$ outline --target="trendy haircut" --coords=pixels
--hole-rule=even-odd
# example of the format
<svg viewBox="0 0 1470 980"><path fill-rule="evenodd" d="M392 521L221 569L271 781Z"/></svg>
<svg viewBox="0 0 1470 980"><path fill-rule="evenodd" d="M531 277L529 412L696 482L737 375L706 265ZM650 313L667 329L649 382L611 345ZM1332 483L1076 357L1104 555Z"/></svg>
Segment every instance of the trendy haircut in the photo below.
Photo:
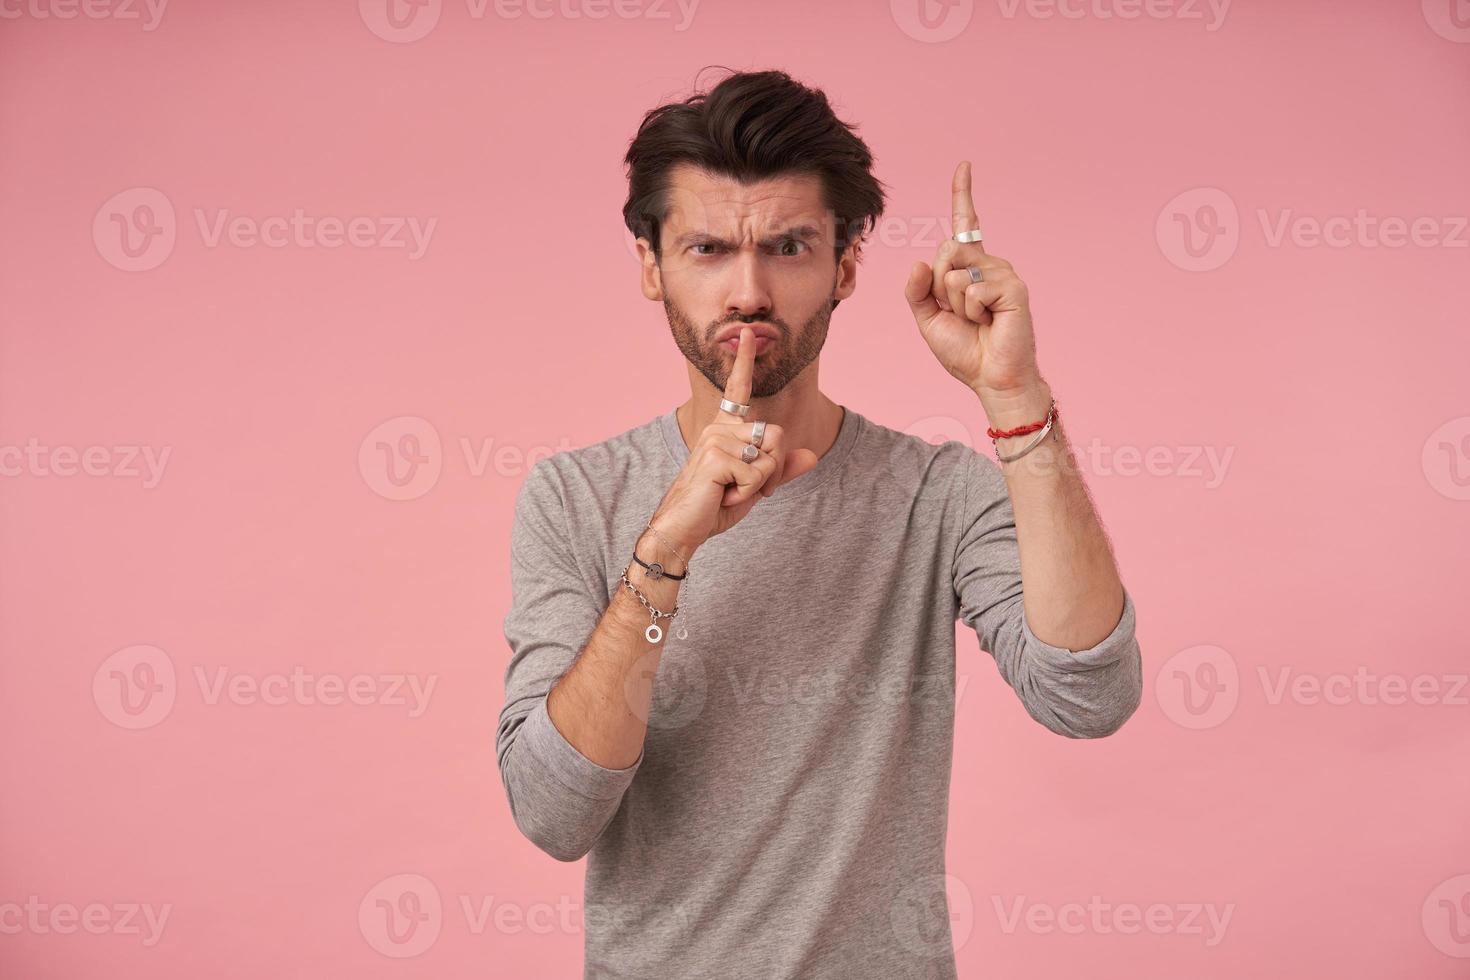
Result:
<svg viewBox="0 0 1470 980"><path fill-rule="evenodd" d="M852 126L837 118L823 92L803 86L783 71L735 72L707 92L697 92L683 101L662 105L646 112L625 156L630 191L622 215L632 235L649 239L656 261L661 259L660 225L667 213L667 194L673 169L680 163L694 164L706 171L745 183L787 175L810 175L820 178L824 206L833 217L837 260L849 246L860 257L862 241L885 210L884 186L871 172L873 156Z"/></svg>

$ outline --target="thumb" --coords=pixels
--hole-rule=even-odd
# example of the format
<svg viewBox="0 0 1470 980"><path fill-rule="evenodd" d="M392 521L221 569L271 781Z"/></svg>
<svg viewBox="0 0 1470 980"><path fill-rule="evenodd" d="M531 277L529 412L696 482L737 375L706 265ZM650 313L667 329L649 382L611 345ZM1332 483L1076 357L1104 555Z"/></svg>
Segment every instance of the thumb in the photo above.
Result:
<svg viewBox="0 0 1470 980"><path fill-rule="evenodd" d="M790 451L785 456L781 482L784 484L814 468L817 464L818 458L812 450L803 448Z"/></svg>
<svg viewBox="0 0 1470 980"><path fill-rule="evenodd" d="M905 286L905 295L917 322L921 328L927 326L928 322L941 310L932 292L933 272L928 263L919 260L911 269L908 280Z"/></svg>
<svg viewBox="0 0 1470 980"><path fill-rule="evenodd" d="M775 485L769 484L762 488L762 496L770 497L776 488L809 471L817 465L818 458L812 450L803 448L787 452L784 457L780 483Z"/></svg>

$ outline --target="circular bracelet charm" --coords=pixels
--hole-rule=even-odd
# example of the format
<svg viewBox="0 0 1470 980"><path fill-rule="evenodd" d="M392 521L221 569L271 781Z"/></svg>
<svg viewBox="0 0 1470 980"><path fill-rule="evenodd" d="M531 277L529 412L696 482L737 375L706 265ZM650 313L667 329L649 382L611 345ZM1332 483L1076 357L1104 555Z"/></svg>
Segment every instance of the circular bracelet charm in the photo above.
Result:
<svg viewBox="0 0 1470 980"><path fill-rule="evenodd" d="M645 636L649 643L656 644L662 639L663 632L656 622L649 625L645 631Z"/></svg>

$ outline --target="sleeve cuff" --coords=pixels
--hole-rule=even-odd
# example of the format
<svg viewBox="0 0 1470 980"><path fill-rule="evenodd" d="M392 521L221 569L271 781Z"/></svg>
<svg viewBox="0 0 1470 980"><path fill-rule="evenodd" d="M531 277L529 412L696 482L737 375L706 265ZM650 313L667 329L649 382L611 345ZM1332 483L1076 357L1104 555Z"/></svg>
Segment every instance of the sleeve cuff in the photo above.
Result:
<svg viewBox="0 0 1470 980"><path fill-rule="evenodd" d="M1123 591L1124 605L1119 621L1110 634L1097 644L1084 650L1074 651L1041 641L1033 632L1026 618L1023 603L1021 621L1024 640L1028 648L1041 656L1047 663L1062 668L1084 669L1105 665L1116 661L1134 647L1136 620L1134 604L1125 586Z"/></svg>
<svg viewBox="0 0 1470 980"><path fill-rule="evenodd" d="M632 780L644 757L643 751L629 768L617 770L605 768L590 760L566 740L549 717L545 697L541 697L523 722L517 739L537 760L542 768L568 789L588 799L599 800L615 799L621 796Z"/></svg>

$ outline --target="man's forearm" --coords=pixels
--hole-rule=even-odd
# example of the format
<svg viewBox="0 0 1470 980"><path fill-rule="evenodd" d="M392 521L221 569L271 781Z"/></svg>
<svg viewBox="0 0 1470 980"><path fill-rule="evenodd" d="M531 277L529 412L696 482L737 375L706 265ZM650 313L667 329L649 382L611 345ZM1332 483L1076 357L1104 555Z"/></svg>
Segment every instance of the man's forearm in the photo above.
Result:
<svg viewBox="0 0 1470 980"><path fill-rule="evenodd" d="M1059 420L1044 440L1019 460L1000 464L1013 506L1022 574L1026 619L1037 637L1047 643L1070 650L1088 649L1105 639L1118 623L1123 610L1123 588L1108 541ZM1034 387L1002 397L992 396L982 399L991 427L1009 429L1045 419L1053 394L1043 380ZM1021 451L1037 437L1034 433L998 439L999 454L1009 456Z"/></svg>
<svg viewBox="0 0 1470 980"><path fill-rule="evenodd" d="M658 623L665 635L654 645L644 635L652 616L620 580L612 599L574 663L553 686L547 698L547 712L558 731L577 750L593 762L608 769L624 769L636 762L645 743L653 684L669 629L678 619L659 618ZM657 609L674 610L681 582L649 579L641 566L633 562L627 577ZM674 574L684 574L683 562L647 531L636 548L643 561L659 561Z"/></svg>

